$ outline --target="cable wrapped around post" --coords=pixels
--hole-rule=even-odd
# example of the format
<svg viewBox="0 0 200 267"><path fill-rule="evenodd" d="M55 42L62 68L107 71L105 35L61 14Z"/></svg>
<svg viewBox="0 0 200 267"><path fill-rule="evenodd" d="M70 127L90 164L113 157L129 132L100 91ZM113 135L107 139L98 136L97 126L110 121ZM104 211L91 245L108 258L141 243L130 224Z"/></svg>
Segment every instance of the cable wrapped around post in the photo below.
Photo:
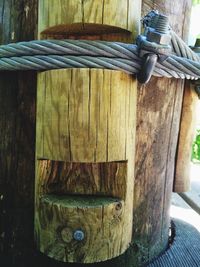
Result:
<svg viewBox="0 0 200 267"><path fill-rule="evenodd" d="M0 46L0 71L9 70L7 71L26 70L35 70L40 71L45 70L65 68L103 68L123 71L129 74L137 75L142 69L143 60L142 62L141 48L136 45L115 42L76 40L39 40L41 41L22 42L20 43L4 45ZM172 48L170 53L168 52L163 54L163 45L150 40L155 31L159 31L160 35L164 34L158 26L155 27L158 16L163 17L153 11L149 20L149 13L144 20L145 28L146 33L141 37L146 41L145 51L146 49L148 53L154 53L155 51L159 58L154 67L152 73L154 76L161 77L188 79L200 79L200 57L195 53L171 30L169 30L171 38L170 48ZM149 28L151 36L148 40Z"/></svg>

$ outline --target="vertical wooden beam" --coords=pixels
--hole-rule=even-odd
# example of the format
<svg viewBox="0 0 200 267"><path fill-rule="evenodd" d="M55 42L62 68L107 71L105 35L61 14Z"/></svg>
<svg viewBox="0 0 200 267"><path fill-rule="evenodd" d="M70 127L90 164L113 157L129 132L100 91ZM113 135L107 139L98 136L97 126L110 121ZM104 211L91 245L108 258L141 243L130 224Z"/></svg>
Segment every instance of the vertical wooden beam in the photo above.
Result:
<svg viewBox="0 0 200 267"><path fill-rule="evenodd" d="M28 71L26 74L18 72L1 72L0 75L0 265L5 266L12 266L28 259L28 255L33 248L33 214L34 192L34 172L35 166L34 162L35 146L35 108L36 86L36 73ZM12 42L33 40L35 38L37 19L37 0L2 0L0 3L0 44L6 44Z"/></svg>
<svg viewBox="0 0 200 267"><path fill-rule="evenodd" d="M117 71L93 69L67 69L42 72L38 76L36 152L36 198L35 221L35 234L37 246L41 251L50 257L63 262L77 262L90 263L108 260L122 254L130 245L132 237L132 221L135 143L137 82L133 76ZM101 1L86 1L70 0L54 1L40 0L39 25L39 38L79 38L132 42L134 34L132 30L137 27L133 14L136 2L127 0ZM84 238L81 243L73 237L78 228L83 232Z"/></svg>
<svg viewBox="0 0 200 267"><path fill-rule="evenodd" d="M198 97L194 89L195 85L188 81L185 85L184 97L182 109L180 129L179 136L179 141L177 151L176 170L175 174L174 187L174 192L185 192L190 190L190 169L191 161L192 147L192 143L194 138L196 123L197 112L196 111L197 101L199 101Z"/></svg>
<svg viewBox="0 0 200 267"><path fill-rule="evenodd" d="M15 265L28 266L33 267L42 265L49 267L53 266L59 267L64 265L37 254L33 246L32 228L33 214L34 150L33 144L34 136L34 80L31 73L21 74L21 81L19 85L15 74L7 73L3 73L0 79L1 87L1 95L0 99L1 103L1 114L0 118L1 130L0 171L0 186L1 196L0 207L1 211L0 226L1 229L0 236L1 265L7 263L11 266L11 262ZM90 264L91 267L128 267L139 266L142 262L147 261L161 249L160 248L153 253L157 238L160 240L161 234L156 234L158 229L152 221L159 221L156 211L160 207L155 205L148 205L144 201L143 194L148 196L147 191L151 189L153 193L148 200L157 203L160 196L160 189L163 190L163 185L152 186L157 180L161 181L163 179L157 170L155 176L155 180L151 180L154 175L147 175L147 169L142 167L141 171L145 177L137 175L136 187L141 186L141 192L137 199L141 196L141 203L135 211L135 224L139 229L135 228L134 233L135 241L130 248L124 255L108 261L96 264ZM0 34L2 43L7 43L13 41L27 40L34 39L34 35L36 23L36 7L37 1L31 0L5 0L0 2L1 15L1 30ZM152 8L161 10L170 14L172 25L178 33L184 32L185 26L188 22L188 15L190 1L174 1L175 7L171 5L171 1L148 1L144 1L143 8L145 14L148 10ZM174 109L173 119L168 156L168 170L165 177L172 177L174 166L174 147L176 146L178 126L181 107L180 99L182 90L179 91L175 84L180 87L180 82L173 80L172 82L166 79L164 84L166 88L163 93L167 98L168 90L173 82L172 91L175 90L174 95L172 109ZM163 234L164 246L168 228L168 205L171 192L171 180L165 180L167 185L163 201L164 205L163 222ZM154 159L151 165L142 154L145 166L151 167L148 172L154 168L153 163L161 164L161 160ZM155 130L155 138L150 137L145 140L154 140L147 145L150 147L158 140ZM135 4L138 11L139 1L130 1L129 5ZM152 90L160 85L159 80L154 85L152 80ZM144 146L140 143L137 147L142 153ZM90 174L95 167L91 165L86 171L86 176L89 168ZM142 220L147 223L147 228L141 225ZM141 124L138 125L138 132L142 131ZM152 135L153 129L151 122L150 129ZM126 33L124 39L118 39L127 41ZM141 13L137 11L136 18ZM110 40L107 35L100 38L108 38ZM65 267L72 265L65 263ZM144 119L147 113L144 110ZM142 90L139 97L144 94ZM158 154L158 159L163 159ZM139 173L139 167L135 173ZM78 172L78 166L73 166L75 167ZM84 267L85 265L79 264L79 266ZM181 19L179 24L177 18ZM163 143L161 140L160 144L162 147ZM151 181L147 183L149 177ZM48 186L48 191L52 188ZM170 97L172 93L170 89ZM158 240L157 244L160 245Z"/></svg>
<svg viewBox="0 0 200 267"><path fill-rule="evenodd" d="M136 166L135 177L133 233L135 245L141 258L143 257L144 262L149 260L163 250L164 250L168 243L168 233L170 221L169 212L171 195L174 176L175 160L182 104L184 81L174 79L160 78L152 78L148 84L139 88L138 98L137 117L136 148ZM170 25L181 37L183 32L186 38L186 30L189 19L189 13L191 6L191 1L176 1L172 4L170 0L165 1L159 0L153 1L143 0L142 12L144 15L150 10L155 9L169 16Z"/></svg>

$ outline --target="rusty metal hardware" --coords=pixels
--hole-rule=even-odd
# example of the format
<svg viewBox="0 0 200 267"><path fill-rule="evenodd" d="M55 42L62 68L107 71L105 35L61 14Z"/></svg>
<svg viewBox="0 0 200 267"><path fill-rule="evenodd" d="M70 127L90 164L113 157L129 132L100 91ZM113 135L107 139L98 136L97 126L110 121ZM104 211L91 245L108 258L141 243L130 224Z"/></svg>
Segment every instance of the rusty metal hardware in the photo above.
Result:
<svg viewBox="0 0 200 267"><path fill-rule="evenodd" d="M142 67L140 72L137 76L138 81L143 84L147 83L150 79L153 73L155 65L156 65L158 59L158 55L151 53L144 55L143 60Z"/></svg>

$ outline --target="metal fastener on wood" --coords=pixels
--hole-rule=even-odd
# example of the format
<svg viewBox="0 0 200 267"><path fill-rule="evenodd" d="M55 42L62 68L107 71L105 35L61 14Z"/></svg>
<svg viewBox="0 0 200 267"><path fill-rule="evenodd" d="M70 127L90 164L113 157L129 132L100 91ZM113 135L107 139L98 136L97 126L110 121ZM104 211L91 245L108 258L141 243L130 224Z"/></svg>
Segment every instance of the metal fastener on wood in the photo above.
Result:
<svg viewBox="0 0 200 267"><path fill-rule="evenodd" d="M153 54L149 53L144 56L142 65L141 70L137 76L139 82L143 84L147 83L150 79L154 70L156 63L157 63L158 57L156 54Z"/></svg>
<svg viewBox="0 0 200 267"><path fill-rule="evenodd" d="M84 232L80 230L76 230L73 235L73 237L76 241L80 241L84 240L85 236Z"/></svg>

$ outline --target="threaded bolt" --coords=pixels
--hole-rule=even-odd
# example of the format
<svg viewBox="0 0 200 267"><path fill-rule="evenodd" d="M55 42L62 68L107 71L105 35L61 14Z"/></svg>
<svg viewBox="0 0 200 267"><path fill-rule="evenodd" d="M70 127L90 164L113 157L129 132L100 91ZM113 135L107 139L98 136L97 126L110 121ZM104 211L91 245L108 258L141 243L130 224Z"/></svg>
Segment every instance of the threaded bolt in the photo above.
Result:
<svg viewBox="0 0 200 267"><path fill-rule="evenodd" d="M84 240L85 236L84 232L80 230L76 230L73 235L73 237L76 241L80 241Z"/></svg>
<svg viewBox="0 0 200 267"><path fill-rule="evenodd" d="M149 27L154 28L155 29L159 18L159 14L156 14L155 12L154 17L153 15L149 23Z"/></svg>
<svg viewBox="0 0 200 267"><path fill-rule="evenodd" d="M157 20L156 24L155 31L160 33L163 34L167 34L169 30L169 21L168 17L162 14L159 14Z"/></svg>

